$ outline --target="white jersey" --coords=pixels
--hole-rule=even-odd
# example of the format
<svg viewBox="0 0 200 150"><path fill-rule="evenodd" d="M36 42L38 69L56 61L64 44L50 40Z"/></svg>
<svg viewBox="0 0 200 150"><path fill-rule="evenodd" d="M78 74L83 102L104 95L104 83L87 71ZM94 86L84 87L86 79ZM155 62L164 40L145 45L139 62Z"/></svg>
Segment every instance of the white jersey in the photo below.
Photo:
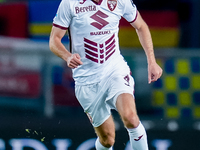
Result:
<svg viewBox="0 0 200 150"><path fill-rule="evenodd" d="M95 83L100 81L104 77L110 73L114 71L120 71L129 69L121 54L120 55L118 36L119 24L119 20L123 17L129 22L133 22L137 16L137 11L136 7L131 0L101 0L98 4L91 0L62 0L59 7L56 15L53 22L53 25L62 29L69 29L70 43L70 51L73 53L78 53L81 57L82 65L75 69L73 69L73 76L75 83L81 85Z"/></svg>

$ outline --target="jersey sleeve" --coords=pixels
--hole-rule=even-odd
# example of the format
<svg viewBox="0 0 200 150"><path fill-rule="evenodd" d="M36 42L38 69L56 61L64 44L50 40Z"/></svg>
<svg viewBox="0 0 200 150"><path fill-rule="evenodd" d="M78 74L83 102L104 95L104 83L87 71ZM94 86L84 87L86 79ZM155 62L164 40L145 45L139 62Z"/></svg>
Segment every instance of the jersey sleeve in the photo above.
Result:
<svg viewBox="0 0 200 150"><path fill-rule="evenodd" d="M133 2L133 0L124 0L125 2L125 4L123 16L128 22L134 22L136 20L137 16L137 10L136 6Z"/></svg>
<svg viewBox="0 0 200 150"><path fill-rule="evenodd" d="M58 8L56 15L53 20L53 25L62 29L67 29L69 26L71 19L70 8L69 4L69 0L62 0Z"/></svg>

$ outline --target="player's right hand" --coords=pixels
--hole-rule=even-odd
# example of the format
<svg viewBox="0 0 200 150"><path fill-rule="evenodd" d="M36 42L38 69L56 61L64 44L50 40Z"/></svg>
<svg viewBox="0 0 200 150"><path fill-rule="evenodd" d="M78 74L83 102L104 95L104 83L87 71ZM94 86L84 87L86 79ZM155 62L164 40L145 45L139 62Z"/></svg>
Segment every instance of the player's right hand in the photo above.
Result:
<svg viewBox="0 0 200 150"><path fill-rule="evenodd" d="M76 54L72 54L69 58L68 56L67 63L68 67L73 69L78 67L78 66L83 64L81 60L81 58L79 54L75 53Z"/></svg>

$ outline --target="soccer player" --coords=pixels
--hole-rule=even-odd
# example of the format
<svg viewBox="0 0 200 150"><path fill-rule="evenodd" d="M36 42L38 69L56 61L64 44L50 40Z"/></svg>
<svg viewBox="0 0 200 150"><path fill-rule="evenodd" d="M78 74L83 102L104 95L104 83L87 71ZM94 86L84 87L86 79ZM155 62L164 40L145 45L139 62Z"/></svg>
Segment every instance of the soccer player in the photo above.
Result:
<svg viewBox="0 0 200 150"><path fill-rule="evenodd" d="M153 45L150 32L147 25L144 21L132 0L62 0L57 11L57 13L53 21L53 25L50 37L49 45L52 52L67 62L68 67L72 68L73 76L75 83L75 90L76 96L84 111L88 116L94 128L97 135L95 146L97 150L112 150L115 140L115 128L113 119L111 113L111 109L117 110L121 117L125 127L129 134L131 145L134 150L148 150L147 137L146 132L137 114L133 92L134 90L134 79L130 74L130 70L126 62L120 53L118 40L119 20L123 17L135 28L142 46L147 57L148 67L148 82L150 83L156 81L162 75L162 70L156 62L154 54ZM66 32L68 30L70 41L70 50L67 50L61 41Z"/></svg>

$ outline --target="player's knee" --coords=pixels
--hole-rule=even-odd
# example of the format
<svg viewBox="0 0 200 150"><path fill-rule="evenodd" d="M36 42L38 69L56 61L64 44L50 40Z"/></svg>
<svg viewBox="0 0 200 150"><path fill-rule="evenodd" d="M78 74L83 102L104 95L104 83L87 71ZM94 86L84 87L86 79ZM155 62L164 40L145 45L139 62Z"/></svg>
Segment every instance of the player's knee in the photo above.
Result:
<svg viewBox="0 0 200 150"><path fill-rule="evenodd" d="M123 121L126 128L136 128L139 124L139 119L138 115L133 113L130 113L128 114L123 117Z"/></svg>
<svg viewBox="0 0 200 150"><path fill-rule="evenodd" d="M115 138L114 135L106 134L108 135L105 135L100 138L100 143L101 141L102 145L108 148L113 146L115 142Z"/></svg>
<svg viewBox="0 0 200 150"><path fill-rule="evenodd" d="M115 139L111 137L106 139L105 138L102 142L102 146L103 145L108 148L112 147L114 145L115 141Z"/></svg>

